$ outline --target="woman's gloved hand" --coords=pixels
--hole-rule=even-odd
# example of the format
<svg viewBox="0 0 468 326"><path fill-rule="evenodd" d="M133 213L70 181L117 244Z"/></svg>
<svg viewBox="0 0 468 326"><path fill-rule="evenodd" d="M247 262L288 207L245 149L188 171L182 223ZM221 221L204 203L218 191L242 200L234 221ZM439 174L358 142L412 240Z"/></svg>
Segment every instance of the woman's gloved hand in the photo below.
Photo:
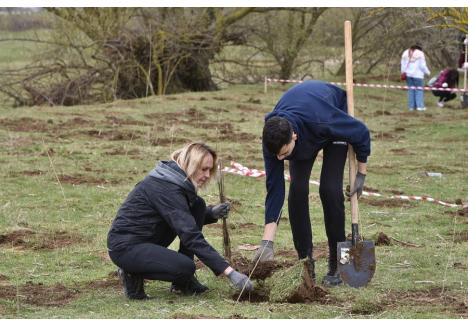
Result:
<svg viewBox="0 0 468 326"><path fill-rule="evenodd" d="M212 208L212 213L214 218L218 219L227 217L230 210L230 204L229 202L225 202L214 206Z"/></svg>
<svg viewBox="0 0 468 326"><path fill-rule="evenodd" d="M242 290L243 289L246 291L250 292L254 289L253 284L248 278L249 277L245 275L234 270L229 274L227 275L231 282L238 290Z"/></svg>

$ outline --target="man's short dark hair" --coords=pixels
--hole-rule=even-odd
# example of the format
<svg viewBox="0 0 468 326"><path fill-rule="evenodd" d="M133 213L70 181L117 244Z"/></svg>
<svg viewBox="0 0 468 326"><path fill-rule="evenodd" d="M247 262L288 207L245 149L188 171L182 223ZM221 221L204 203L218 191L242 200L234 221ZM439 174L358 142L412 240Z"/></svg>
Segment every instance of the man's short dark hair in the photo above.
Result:
<svg viewBox="0 0 468 326"><path fill-rule="evenodd" d="M271 153L275 155L279 153L282 147L290 143L292 139L293 130L291 125L287 119L280 117L272 117L266 121L263 130L262 142L266 149Z"/></svg>

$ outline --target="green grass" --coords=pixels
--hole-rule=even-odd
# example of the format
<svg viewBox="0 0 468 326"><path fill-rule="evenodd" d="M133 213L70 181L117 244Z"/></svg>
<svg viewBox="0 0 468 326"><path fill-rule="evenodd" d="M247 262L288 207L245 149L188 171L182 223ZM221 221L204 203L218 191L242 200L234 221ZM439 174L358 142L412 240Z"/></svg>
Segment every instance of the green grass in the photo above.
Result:
<svg viewBox="0 0 468 326"><path fill-rule="evenodd" d="M275 318L466 318L468 249L466 241L454 241L455 237L468 230L466 216L456 216L457 210L430 203L393 201L385 206L383 200L364 198L360 203L361 230L367 239L381 232L402 241L413 243L420 247L407 247L397 244L376 247L377 272L367 288L352 289L345 286L330 290L333 304L236 303L231 299L234 292L225 278L217 278L204 266L196 274L211 290L200 297L182 297L169 293L167 282L147 282L147 292L155 299L145 302L128 302L118 286L92 287L89 282L106 279L116 268L106 257L106 235L117 209L136 182L143 178L159 159L167 159L172 151L191 139L207 140L227 163L231 159L253 168L263 168L260 138L264 114L270 111L286 87L274 86L264 95L262 85L231 87L217 92L191 93L91 106L64 107L0 108L0 154L2 186L0 190L0 234L27 229L36 232L24 238L25 246L0 244L0 274L7 278L0 281L0 289L9 285L18 290L18 295L11 297L0 296L0 314L6 318L170 318L180 316ZM355 89L356 116L365 121L372 131L373 142L366 184L388 197L394 189L409 195L427 195L450 202L459 199L466 203L467 178L466 167L467 111L451 108L437 109L430 94L426 95L428 112L407 114L404 92ZM227 175L225 181L226 195L237 203L229 218L233 252L250 258L253 253L237 249L240 244L258 244L262 233L265 189L264 180ZM49 307L29 303L21 289L29 282L42 283L46 288L60 283L77 293L67 304ZM326 240L317 186L310 185L310 203L315 244ZM294 250L288 220L283 218L275 244L276 249ZM39 249L42 244L59 231L66 231L73 242L51 249ZM222 253L222 234L220 229L208 226L204 232L209 242ZM211 205L218 201L216 183L201 192ZM318 259L317 274L320 280L326 271L326 259ZM320 157L313 168L312 179L318 180L321 164ZM443 172L443 178L426 177L424 171ZM75 178L57 183L56 174ZM254 223L254 227L242 228L243 223ZM170 248L177 249L177 239Z"/></svg>

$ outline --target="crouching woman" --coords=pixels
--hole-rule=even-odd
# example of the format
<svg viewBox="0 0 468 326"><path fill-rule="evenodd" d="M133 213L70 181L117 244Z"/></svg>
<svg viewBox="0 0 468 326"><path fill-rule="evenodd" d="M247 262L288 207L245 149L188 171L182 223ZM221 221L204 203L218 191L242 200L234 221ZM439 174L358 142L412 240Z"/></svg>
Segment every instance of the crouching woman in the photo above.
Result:
<svg viewBox="0 0 468 326"><path fill-rule="evenodd" d="M220 218L227 215L229 204L223 204L207 207L204 200L197 195L197 190L206 185L215 173L217 156L214 150L203 143L192 143L173 153L170 161L161 161L130 193L118 211L110 229L107 241L110 259L119 267L118 273L124 288L125 295L130 299L148 299L144 289L144 279L172 282L171 291L186 294L197 294L206 291L207 287L199 283L195 276L194 254L217 275L226 275L236 288L250 291L254 288L247 276L234 270L224 258L207 242L202 233L202 225L216 222ZM180 247L178 252L167 248L177 236L180 240Z"/></svg>

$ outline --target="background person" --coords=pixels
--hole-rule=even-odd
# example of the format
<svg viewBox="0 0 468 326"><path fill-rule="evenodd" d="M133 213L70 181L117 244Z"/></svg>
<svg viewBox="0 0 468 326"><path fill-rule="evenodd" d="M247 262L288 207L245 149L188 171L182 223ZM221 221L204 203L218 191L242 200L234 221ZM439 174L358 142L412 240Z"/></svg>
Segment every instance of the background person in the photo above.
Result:
<svg viewBox="0 0 468 326"><path fill-rule="evenodd" d="M313 257L313 245L309 209L309 181L313 165L319 151L323 149L323 163L321 172L319 193L323 208L325 227L329 245L328 272L321 282L325 285L334 286L342 283L337 270L337 243L345 240L345 214L343 188L343 177L349 142L354 148L358 162L357 176L350 195L356 193L361 195L367 170L367 158L370 154L370 136L368 128L361 122L347 114L347 100L345 91L333 85L318 81L306 81L291 88L282 96L272 112L266 115L263 131L263 152L266 174L265 227L261 245L254 256L254 262L274 259L273 242L278 226L276 222L285 199L284 160L289 160L289 169L291 180L288 201L288 210L294 245L300 259L307 259L310 275L315 281L315 267Z"/></svg>
<svg viewBox="0 0 468 326"><path fill-rule="evenodd" d="M424 87L424 75L430 75L430 72L426 64L425 56L420 45L414 45L404 51L401 58L401 73L406 73L406 82L409 87L413 86L420 87ZM426 109L424 103L424 91L421 89L408 89L408 107L409 111L417 110L418 111L425 111Z"/></svg>
<svg viewBox="0 0 468 326"><path fill-rule="evenodd" d="M445 68L447 69L442 70L436 80L431 86L435 88L458 88L459 80L459 74L457 69L451 69ZM457 95L455 91L432 90L433 95L439 97L438 104L437 102L438 107L444 107L444 104L449 101L455 99Z"/></svg>
<svg viewBox="0 0 468 326"><path fill-rule="evenodd" d="M228 213L229 203L224 203L211 207L207 207L204 200L197 195L197 190L207 184L216 171L217 154L205 143L191 143L172 154L170 161L161 161L130 193L118 211L108 234L108 242L109 256L119 268L118 273L124 287L124 292L129 299L144 299L148 298L144 290L144 279L157 280L172 282L171 291L186 294L197 294L206 291L207 287L199 283L195 276L195 265L193 260L195 255L217 275L225 274L236 288L241 289L246 285L245 290L250 291L253 287L247 276L234 270L228 263L205 239L202 233L202 225L213 223ZM167 248L177 236L180 240L179 253Z"/></svg>

